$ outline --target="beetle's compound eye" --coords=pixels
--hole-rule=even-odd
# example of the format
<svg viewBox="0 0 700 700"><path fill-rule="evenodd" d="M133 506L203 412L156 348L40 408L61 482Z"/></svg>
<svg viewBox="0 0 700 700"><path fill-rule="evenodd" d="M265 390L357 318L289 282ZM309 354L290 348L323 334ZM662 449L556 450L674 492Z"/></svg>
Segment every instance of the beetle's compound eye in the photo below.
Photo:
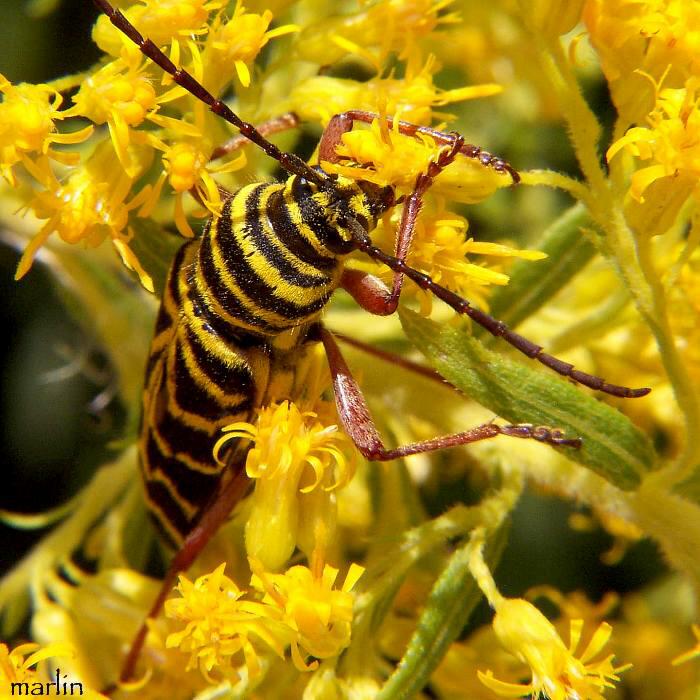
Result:
<svg viewBox="0 0 700 700"><path fill-rule="evenodd" d="M306 178L302 176L294 176L292 184L292 192L295 198L304 198L309 196L318 191L317 185Z"/></svg>

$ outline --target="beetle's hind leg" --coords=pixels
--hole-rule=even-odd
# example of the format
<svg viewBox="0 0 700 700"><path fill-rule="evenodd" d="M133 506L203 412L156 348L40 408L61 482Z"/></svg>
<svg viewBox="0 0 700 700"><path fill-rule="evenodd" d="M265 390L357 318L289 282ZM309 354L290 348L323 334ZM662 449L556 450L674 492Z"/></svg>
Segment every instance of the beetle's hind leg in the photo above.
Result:
<svg viewBox="0 0 700 700"><path fill-rule="evenodd" d="M244 496L250 484L249 480L244 469L229 468L230 479L221 479L223 483L208 505L202 509L202 516L186 537L171 561L161 585L160 591L133 640L121 671L119 681L123 683L133 680L135 669L148 633L148 621L158 617L165 601L171 593L179 574L188 569L211 539L229 518L235 506Z"/></svg>
<svg viewBox="0 0 700 700"><path fill-rule="evenodd" d="M532 439L552 445L574 448L581 448L581 438L566 438L560 429L528 424L500 425L490 422L462 432L441 436L428 440L404 445L394 448L385 447L372 418L362 391L352 374L331 332L319 324L315 329L318 339L323 343L331 373L338 415L345 431L363 456L370 461L386 461L416 454L431 452L451 447L473 443L501 435Z"/></svg>

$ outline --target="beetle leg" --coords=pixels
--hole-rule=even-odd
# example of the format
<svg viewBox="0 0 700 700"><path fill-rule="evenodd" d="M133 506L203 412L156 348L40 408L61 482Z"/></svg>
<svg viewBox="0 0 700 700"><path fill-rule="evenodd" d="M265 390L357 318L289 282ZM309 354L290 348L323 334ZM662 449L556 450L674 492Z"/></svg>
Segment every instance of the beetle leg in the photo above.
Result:
<svg viewBox="0 0 700 700"><path fill-rule="evenodd" d="M382 118L378 114L362 110L351 110L334 116L324 131L319 148L319 159L331 162L338 162L339 158L335 151L336 147L340 142L343 134L351 130L354 122L371 123L376 119ZM517 184L520 180L520 176L515 168L503 159L484 150L479 146L473 144L463 143L460 148L460 153L466 157L477 160L486 167L493 168L496 172L507 173L513 179L513 184ZM438 143L447 145L453 143L457 135L455 132L444 132L430 127L417 125L407 121L398 121L398 129L399 133L410 136L415 136L419 134L429 135ZM393 128L393 117L387 116L386 121L388 127Z"/></svg>
<svg viewBox="0 0 700 700"><path fill-rule="evenodd" d="M397 230L394 257L403 262L407 257L415 232L416 223L423 204L423 197L438 175L457 157L464 142L462 137L456 134L448 149L442 150L434 160L429 163L426 172L418 175L413 189L404 202L401 221ZM394 312L398 305L404 276L402 272L394 271L391 291L387 295L372 281L351 271L345 272L340 284L367 310L378 315L388 315ZM366 302L374 306L365 306Z"/></svg>
<svg viewBox="0 0 700 700"><path fill-rule="evenodd" d="M386 461L420 453L424 453L476 442L501 435L537 440L555 446L581 448L581 438L566 438L560 429L527 424L500 425L493 423L487 423L466 431L442 436L428 440L404 445L390 449L385 447L372 418L364 396L349 368L332 334L326 329L319 325L317 331L326 353L332 378L338 415L345 431L365 458L372 461Z"/></svg>
<svg viewBox="0 0 700 700"><path fill-rule="evenodd" d="M257 132L266 138L273 134L283 132L297 127L300 123L298 116L292 112L288 112L255 125ZM211 153L210 160L219 159L236 151L247 144L251 143L249 139L241 134L237 134L221 145L215 148Z"/></svg>
<svg viewBox="0 0 700 700"><path fill-rule="evenodd" d="M179 574L188 569L221 526L228 520L235 505L240 501L250 484L249 480L244 469L237 469L223 485L206 508L202 509L202 516L197 524L187 536L173 558L162 582L159 593L133 640L120 674L120 682L124 683L133 679L135 668L148 632L148 620L158 617L165 601L171 593ZM229 467L229 472L234 470Z"/></svg>

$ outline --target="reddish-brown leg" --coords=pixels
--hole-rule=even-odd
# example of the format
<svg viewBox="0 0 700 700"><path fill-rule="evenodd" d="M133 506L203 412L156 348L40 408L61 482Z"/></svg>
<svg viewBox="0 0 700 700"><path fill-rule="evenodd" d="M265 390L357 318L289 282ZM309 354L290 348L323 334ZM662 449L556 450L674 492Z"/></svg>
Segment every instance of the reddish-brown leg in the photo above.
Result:
<svg viewBox="0 0 700 700"><path fill-rule="evenodd" d="M652 390L649 388L632 388L609 383L604 378L581 371L556 357L544 352L542 347L512 330L504 323L472 305L469 301L434 281L430 276L410 267L403 261L384 252L375 245L366 231L360 224L351 222L352 236L358 250L366 254L373 259L384 264L395 273L402 273L422 289L428 291L458 313L467 316L493 335L501 338L528 357L534 359L563 376L590 388L623 398L636 398L645 396ZM366 284L363 293L368 296L371 290ZM366 308L371 308L371 302Z"/></svg>
<svg viewBox="0 0 700 700"><path fill-rule="evenodd" d="M504 160L483 150L479 146L464 143L463 137L455 132L447 133L399 120L398 129L401 134L412 136L423 134L431 136L437 143L453 146L450 150L441 154L437 161L431 164L427 173L418 177L414 190L405 203L401 222L397 233L394 257L404 262L414 234L416 220L421 208L423 195L432 184L434 178L459 154L477 160L485 166L509 175L515 185L521 180L517 171ZM391 291L369 274L351 271L344 274L341 284L358 302L362 307L377 315L389 315L397 309L404 274L395 271ZM336 152L336 147L340 144L343 134L351 131L355 122L369 123L381 118L378 114L360 110L352 110L334 116L325 129L319 145L319 161L337 162L340 158ZM387 127L393 127L393 119L385 116Z"/></svg>
<svg viewBox="0 0 700 700"><path fill-rule="evenodd" d="M260 124L255 125L255 129L261 136L265 137L295 128L299 125L300 121L297 115L293 112L289 112L270 119ZM214 160L230 154L250 143L249 139L241 134L234 136L225 143L215 148L210 156L210 160Z"/></svg>
<svg viewBox="0 0 700 700"><path fill-rule="evenodd" d="M459 390L434 369L408 359L395 353L375 347L371 345L337 332L332 332L332 336L343 343L350 345L364 352L391 364L402 368L448 387L458 392Z"/></svg>
<svg viewBox="0 0 700 700"><path fill-rule="evenodd" d="M135 668L148 632L147 621L158 616L165 601L171 593L176 581L178 574L188 569L214 535L229 517L236 503L240 501L249 485L249 481L244 469L238 469L231 478L227 481L213 500L203 511L201 519L188 535L172 560L161 585L160 592L150 608L146 619L137 632L121 670L120 681L125 682L133 679Z"/></svg>
<svg viewBox="0 0 700 700"><path fill-rule="evenodd" d="M319 148L319 159L331 162L337 162L339 158L335 151L344 133L352 130L354 122L371 123L376 119L382 118L378 114L361 110L352 110L333 116L323 133ZM497 172L507 173L513 179L513 184L517 184L520 180L520 175L507 161L484 150L477 145L462 143L460 153L469 158L477 160L486 167L491 167ZM398 129L401 134L412 136L419 134L429 135L437 142L445 145L454 143L457 136L456 132L443 132L429 127L417 125L409 122L398 121ZM386 123L389 128L393 128L393 117L387 116Z"/></svg>
<svg viewBox="0 0 700 700"><path fill-rule="evenodd" d="M338 415L345 431L364 457L372 461L385 461L420 453L424 453L471 443L501 435L534 439L551 445L578 448L582 445L580 438L565 438L561 430L528 424L502 425L488 423L463 432L438 437L433 439L405 445L390 449L385 447L373 421L361 389L352 375L332 334L326 329L318 325L318 336L324 346L331 372Z"/></svg>
<svg viewBox="0 0 700 700"><path fill-rule="evenodd" d="M403 262L406 258L415 232L415 227L423 202L423 196L443 169L453 162L464 144L463 138L456 133L452 139L450 148L440 152L437 158L428 165L427 172L418 175L412 192L404 201L401 221L397 231L394 257ZM400 272L394 272L391 292L383 284L367 273L360 273L346 269L341 280L341 286L352 295L361 306L376 315L388 315L394 312L398 305L404 275Z"/></svg>

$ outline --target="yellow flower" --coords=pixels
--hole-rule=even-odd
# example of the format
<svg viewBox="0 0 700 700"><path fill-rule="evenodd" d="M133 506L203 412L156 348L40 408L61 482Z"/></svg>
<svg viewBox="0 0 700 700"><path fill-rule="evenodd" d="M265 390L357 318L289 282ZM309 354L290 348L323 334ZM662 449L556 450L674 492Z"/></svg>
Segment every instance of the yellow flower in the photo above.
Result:
<svg viewBox="0 0 700 700"><path fill-rule="evenodd" d="M56 656L70 654L65 645L57 644L50 645L40 651L40 644L29 643L21 645L10 651L6 645L0 643L0 687L3 696L9 696L8 684L16 682L32 682L39 679L39 674L33 667L45 659Z"/></svg>
<svg viewBox="0 0 700 700"><path fill-rule="evenodd" d="M349 162L332 163L323 161L323 167L327 172L358 180L370 181L382 186L390 185L407 194L413 190L417 176L426 172L430 163L436 160L442 150L450 147L438 145L429 135L406 136L400 133L397 119L395 119L393 129L387 129L376 119L368 129L357 128L342 135L342 142L336 149L337 154ZM458 155L456 159L436 177L431 193L445 196L458 202L471 203L483 200L498 188L512 184L512 180L491 168L485 167L477 160Z"/></svg>
<svg viewBox="0 0 700 700"><path fill-rule="evenodd" d="M459 23L460 19L457 13L445 11L453 4L454 0L380 0L366 9L362 8L357 12L331 17L308 27L300 37L297 49L304 59L327 64L337 61L348 53L364 57L378 71L391 53L397 53L401 59L414 59L419 53L419 41L433 34L440 25Z"/></svg>
<svg viewBox="0 0 700 700"><path fill-rule="evenodd" d="M204 74L207 78L210 89L216 94L235 74L243 87L249 87L251 80L250 67L262 49L271 39L298 31L299 27L292 24L285 25L268 30L274 14L266 9L262 15L247 12L242 2L238 0L231 20L224 21L220 14L215 20L208 35L204 53L205 67Z"/></svg>
<svg viewBox="0 0 700 700"><path fill-rule="evenodd" d="M541 260L547 255L538 251L520 250L499 243L476 241L472 238L465 238L468 222L465 218L444 209L423 212L417 224L413 241L407 257L408 265L428 274L437 282L463 296L470 298L483 307L487 306L487 290L490 285L506 285L509 280L508 275L491 267L470 262L470 256L479 255L502 258L515 257L528 260ZM432 296L411 284L405 289L419 296L423 313L429 313L432 306ZM390 245L395 235L395 229L399 222L399 215L393 215L391 227L380 226L378 236ZM392 274L387 270L382 275L388 283Z"/></svg>
<svg viewBox="0 0 700 700"><path fill-rule="evenodd" d="M140 157L133 149L152 145L146 133L135 131L145 120L154 116L160 102L166 101L183 92L179 87L158 97L150 79L145 73L139 53L134 59L127 62L122 59L117 59L107 64L92 74L83 82L79 91L73 98L74 106L64 112L65 117L79 116L87 118L95 124L107 124L115 150L126 173L133 178L140 174Z"/></svg>
<svg viewBox="0 0 700 700"><path fill-rule="evenodd" d="M56 675L52 676L43 668L33 668L50 657L74 657L74 652L68 645L61 643L49 644L42 648L39 644L29 643L21 645L10 651L6 645L0 643L0 700L9 700L21 695L79 695L90 700L106 700L106 696L84 687L82 683L56 670ZM52 688L58 681L59 687Z"/></svg>
<svg viewBox="0 0 700 700"><path fill-rule="evenodd" d="M334 424L325 424L318 420L318 413L311 411L301 412L295 403L286 401L259 409L257 424L242 422L223 427L224 436L215 444L214 453L217 459L223 446L234 437L254 441L247 455L246 470L249 477L256 480L255 490L251 498L251 513L246 525L246 547L249 555L261 561L267 569L274 570L282 566L291 555L296 545L310 548L309 554L318 546L324 548L326 539L335 526L335 500L333 491L346 485L354 473L354 459L348 460L343 451L349 440ZM323 523L303 512L307 504ZM319 536L324 542L316 542Z"/></svg>
<svg viewBox="0 0 700 700"><path fill-rule="evenodd" d="M206 139L200 138L199 141L180 141L173 145L159 144L158 147L164 149L163 158L164 173L154 188L146 213L155 204L161 189L163 178L167 176L169 183L176 194L174 220L179 233L190 238L195 235L185 217L183 198L190 190L212 216L219 216L221 206L221 196L219 188L211 174L232 172L242 169L247 164L245 152L240 152L237 157L213 166L209 157L212 150Z"/></svg>
<svg viewBox="0 0 700 700"><path fill-rule="evenodd" d="M412 189L419 174L426 172L430 162L436 160L442 147L438 146L431 137L421 136L417 139L398 133L398 121L394 121L394 129L390 132L384 129L379 120L374 120L369 130L361 129L350 131L342 135L342 142L336 149L337 154L349 160L350 164L346 165L322 162L324 169L329 172L364 181L370 181L382 186L390 185L408 190ZM367 164L372 164L372 170L366 169Z"/></svg>
<svg viewBox="0 0 700 700"><path fill-rule="evenodd" d="M611 146L607 154L609 161L624 148L642 160L653 160L654 164L639 170L632 176L630 193L634 199L644 202L643 192L655 181L666 176L682 176L696 182L700 176L700 97L700 78L690 78L683 89L666 88L658 91L656 107L647 117L650 127L636 127L629 129L625 135Z"/></svg>
<svg viewBox="0 0 700 700"><path fill-rule="evenodd" d="M250 584L264 594L263 602L279 610L281 620L294 631L295 636L291 643L292 658L296 667L303 672L318 668L317 660L307 665L302 655L308 655L321 659L336 657L350 644L354 597L351 591L364 572L364 568L352 563L341 589L333 589L339 570L325 564L320 575L316 576L307 566L293 566L283 574L268 574L256 561L250 560L254 575Z"/></svg>
<svg viewBox="0 0 700 700"><path fill-rule="evenodd" d="M422 125L430 125L436 116L447 117L433 112L433 108L456 102L499 94L502 89L499 85L491 84L479 85L443 90L435 85L433 77L439 68L434 56L429 56L422 66L417 68L407 67L406 75L400 79L393 77L378 77L364 82L327 76L315 76L301 82L290 94L291 107L303 120L318 121L325 125L333 115L352 109L359 109L396 116L403 120Z"/></svg>
<svg viewBox="0 0 700 700"><path fill-rule="evenodd" d="M178 38L187 38L208 32L207 20L211 11L220 9L225 3L219 0L140 0L141 4L135 4L124 11L125 16L133 23L142 34L161 46L177 42ZM100 49L116 58L126 51L134 56L138 51L137 47L112 25L106 15L99 15L93 30L93 39Z"/></svg>
<svg viewBox="0 0 700 700"><path fill-rule="evenodd" d="M691 76L700 76L700 62L698 48L700 44L700 7L697 2L682 0L655 0L644 2L636 0L587 0L583 12L583 18L594 46L598 53L616 105L626 123L639 122L649 110L653 94L652 86L640 75L641 71L658 81L668 70L670 83L678 88Z"/></svg>
<svg viewBox="0 0 700 700"><path fill-rule="evenodd" d="M46 189L38 193L29 205L39 219L46 219L45 223L26 248L19 263L15 278L20 279L30 269L34 256L52 233L56 232L64 242L74 244L81 242L90 248L99 245L106 238L110 238L126 266L136 271L144 287L153 292L153 283L127 244L133 235L128 223L129 213L143 204L150 193L147 187L129 201L127 201L133 181L118 166L110 142L103 142L84 166L75 169L65 182L60 182L49 168L34 171L35 176Z"/></svg>
<svg viewBox="0 0 700 700"><path fill-rule="evenodd" d="M495 679L490 671L478 673L481 682L498 694L507 697L517 697L545 695L552 700L602 700L604 688L613 687L613 682L619 680L618 674L630 666L615 668L612 663L613 655L594 661L610 638L612 627L606 623L601 623L580 656L575 656L580 643L583 620L570 620L570 643L567 649L553 626L539 610L525 600L502 598L497 604L493 627L502 646L531 668L532 681L527 684L506 683Z"/></svg>
<svg viewBox="0 0 700 700"><path fill-rule="evenodd" d="M52 144L75 144L85 140L92 134L92 127L88 127L72 133L60 134L56 132L55 121L65 118L66 113L58 111L64 99L57 91L45 84L32 85L26 84L13 85L0 73L0 91L5 96L0 106L0 170L2 174L11 185L16 187L17 183L13 167L21 162L33 163L28 154L44 155L66 164L77 162L77 154L55 151L50 148Z"/></svg>
<svg viewBox="0 0 700 700"><path fill-rule="evenodd" d="M184 629L169 635L166 640L166 648L177 648L190 655L186 670L198 668L209 682L214 683L223 678L233 679L240 673L233 667L242 651L244 665L251 678L258 675L261 669L258 646L271 651L283 658L285 647L290 641L291 634L281 625L273 619L269 606L262 603L243 599L246 593L240 590L236 584L224 574L225 563L222 563L214 572L200 577L193 583L185 575L180 575L177 590L181 597L165 601L165 616L184 624Z"/></svg>
<svg viewBox="0 0 700 700"><path fill-rule="evenodd" d="M431 34L441 25L460 23L459 13L447 11L455 0L385 0L370 7L367 12L367 25L374 34L374 41L384 45L388 51L397 51L400 58L410 58L414 46L418 40ZM366 45L370 42L365 37L362 44Z"/></svg>

